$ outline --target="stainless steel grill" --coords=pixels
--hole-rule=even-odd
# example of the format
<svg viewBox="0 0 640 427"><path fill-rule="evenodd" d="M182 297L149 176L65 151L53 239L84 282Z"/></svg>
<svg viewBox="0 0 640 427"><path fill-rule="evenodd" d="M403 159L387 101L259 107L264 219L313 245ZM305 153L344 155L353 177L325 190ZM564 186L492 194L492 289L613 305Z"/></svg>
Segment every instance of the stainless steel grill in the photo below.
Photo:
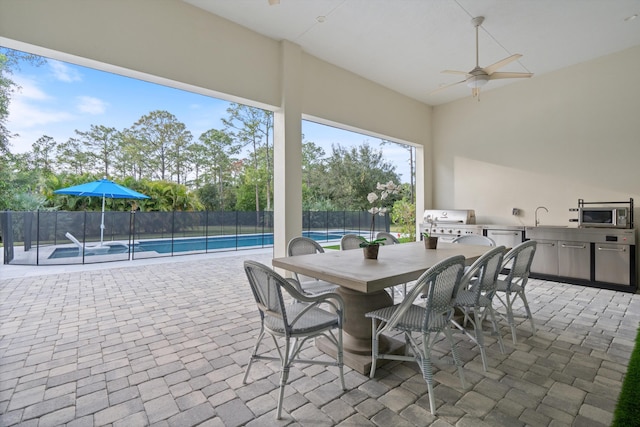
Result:
<svg viewBox="0 0 640 427"><path fill-rule="evenodd" d="M450 242L457 237L464 235L471 234L483 235L483 229L481 225L476 225L475 210L425 210L423 217L423 221L420 225L420 232L428 231L433 236L437 236L442 242Z"/></svg>

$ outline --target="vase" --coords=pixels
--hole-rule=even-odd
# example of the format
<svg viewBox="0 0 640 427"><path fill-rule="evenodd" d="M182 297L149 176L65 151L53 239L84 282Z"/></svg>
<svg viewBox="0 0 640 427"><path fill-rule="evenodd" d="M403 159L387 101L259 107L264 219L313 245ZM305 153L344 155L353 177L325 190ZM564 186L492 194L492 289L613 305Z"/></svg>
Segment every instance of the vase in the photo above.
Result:
<svg viewBox="0 0 640 427"><path fill-rule="evenodd" d="M426 237L424 241L425 245L425 249L437 249L438 237L428 237L427 239Z"/></svg>
<svg viewBox="0 0 640 427"><path fill-rule="evenodd" d="M374 245L370 245L363 247L364 258L367 259L377 259L380 245L378 244L372 244Z"/></svg>

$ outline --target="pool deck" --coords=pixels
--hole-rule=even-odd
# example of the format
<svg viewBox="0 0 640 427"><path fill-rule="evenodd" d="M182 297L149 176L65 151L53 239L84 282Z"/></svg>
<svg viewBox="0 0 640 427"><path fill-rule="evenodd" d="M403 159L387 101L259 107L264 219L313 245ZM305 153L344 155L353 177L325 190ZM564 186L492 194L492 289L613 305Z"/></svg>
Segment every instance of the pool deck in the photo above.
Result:
<svg viewBox="0 0 640 427"><path fill-rule="evenodd" d="M0 426L32 426L238 426L293 425L314 426L609 426L640 320L640 299L638 295L532 279L527 293L538 331L533 337L525 320L518 327L518 344L513 346L508 326L500 324L507 353L500 354L495 339L487 335L489 371L484 373L478 350L460 334L456 334L465 368L467 388L462 389L452 365L435 362L437 416L430 415L426 385L414 363L393 361L378 368L374 380L345 367L346 392L340 391L335 369L316 366L295 366L286 389L284 420L274 421L279 376L277 363L256 363L246 385L241 380L259 328L258 314L241 265L248 258L270 265L271 249L96 264L53 266L0 266ZM309 358L325 357L311 345L302 353ZM448 353L447 345L436 344L435 358Z"/></svg>

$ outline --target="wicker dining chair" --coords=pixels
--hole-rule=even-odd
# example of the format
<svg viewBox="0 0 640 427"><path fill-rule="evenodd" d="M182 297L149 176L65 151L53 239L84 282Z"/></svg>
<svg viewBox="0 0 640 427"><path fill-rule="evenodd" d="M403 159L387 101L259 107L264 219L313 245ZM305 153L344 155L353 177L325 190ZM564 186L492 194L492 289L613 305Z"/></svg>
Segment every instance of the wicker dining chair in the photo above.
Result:
<svg viewBox="0 0 640 427"><path fill-rule="evenodd" d="M450 321L479 347L484 371L487 372L487 363L482 326L483 319L488 315L499 344L501 353L504 354L504 346L492 305L492 301L496 291L498 275L502 267L502 262L506 248L502 245L487 252L475 261L470 268L466 270L458 286L455 297L454 306L463 313L462 326L454 318ZM474 334L469 333L465 327L468 322L473 326Z"/></svg>
<svg viewBox="0 0 640 427"><path fill-rule="evenodd" d="M448 258L435 265L421 275L416 284L401 303L366 313L365 316L372 319L372 362L370 377L374 378L378 359L385 359L417 362L427 383L431 413L435 415L435 402L433 384L433 373L431 357L432 348L442 332L449 342L462 387L466 389L464 373L457 351L456 344L452 337L451 320L454 310L452 303L455 289L462 276L466 258L460 255ZM404 355L380 353L379 345L380 335L398 330L404 334L406 349ZM426 300L423 306L413 302L419 298ZM419 339L413 334L420 334Z"/></svg>
<svg viewBox="0 0 640 427"><path fill-rule="evenodd" d="M324 250L318 242L310 238L302 236L298 236L290 240L287 246L287 251L289 256L296 256L320 253L324 253ZM333 292L339 287L336 284L314 278L297 273L294 273L294 277L299 283L303 291L308 294L314 295L329 292Z"/></svg>
<svg viewBox="0 0 640 427"><path fill-rule="evenodd" d="M400 242L394 235L388 232L381 231L383 232L377 232L376 239L386 239L382 243L385 245L390 245L399 244ZM407 282L397 286L402 286L402 293L403 299L407 294ZM389 288L392 297L395 302L395 286Z"/></svg>
<svg viewBox="0 0 640 427"><path fill-rule="evenodd" d="M387 240L383 242L385 245L397 244L401 243L400 242L394 235L388 232L378 232L376 236L376 239L385 239Z"/></svg>
<svg viewBox="0 0 640 427"><path fill-rule="evenodd" d="M252 261L244 261L244 268L260 314L261 325L257 340L243 378L243 384L245 384L254 360L278 360L281 365L280 386L278 398L276 419L281 419L284 391L292 364L296 363L334 366L338 367L342 389L346 390L343 371L343 324L344 302L338 294L332 293L310 296L303 294L294 279L285 279L268 267L260 263ZM308 360L298 358L300 352L307 340L322 336L335 345L337 352L336 361ZM271 335L279 357L270 356L258 351L265 334ZM320 308L320 304L329 304L331 311ZM292 298L288 304L285 300L283 292ZM284 338L284 348L281 347L277 338Z"/></svg>
<svg viewBox="0 0 640 427"><path fill-rule="evenodd" d="M340 249L345 250L360 249L360 243L362 243L362 239L358 235L354 234L346 234L342 236L340 243Z"/></svg>
<svg viewBox="0 0 640 427"><path fill-rule="evenodd" d="M532 262L537 246L537 242L533 240L529 240L522 243L512 249L505 255L501 268L510 270L504 279L498 279L496 293L496 298L505 306L507 322L511 328L513 343L517 345L516 328L513 309L513 305L518 296L522 301L526 312L526 316L530 321L533 335L536 331L533 317L525 295L525 287L528 281Z"/></svg>

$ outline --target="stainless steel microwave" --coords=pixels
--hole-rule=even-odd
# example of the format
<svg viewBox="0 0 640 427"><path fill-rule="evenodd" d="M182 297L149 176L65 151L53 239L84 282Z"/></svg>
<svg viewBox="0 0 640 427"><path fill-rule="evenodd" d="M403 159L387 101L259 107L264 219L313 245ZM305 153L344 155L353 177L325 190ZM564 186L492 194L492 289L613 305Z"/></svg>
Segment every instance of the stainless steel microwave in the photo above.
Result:
<svg viewBox="0 0 640 427"><path fill-rule="evenodd" d="M629 212L628 208L604 207L583 207L578 209L579 213L578 223L580 227L629 228L630 225Z"/></svg>

